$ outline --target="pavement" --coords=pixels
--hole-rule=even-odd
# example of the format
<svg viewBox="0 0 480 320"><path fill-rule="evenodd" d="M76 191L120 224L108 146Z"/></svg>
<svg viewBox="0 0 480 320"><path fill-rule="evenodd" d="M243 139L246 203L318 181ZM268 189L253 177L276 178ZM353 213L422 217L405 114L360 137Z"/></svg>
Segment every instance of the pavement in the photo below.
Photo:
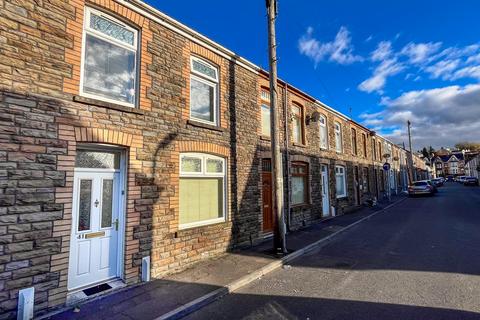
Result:
<svg viewBox="0 0 480 320"><path fill-rule="evenodd" d="M201 308L275 270L280 268L291 261L308 252L327 243L332 239L353 226L379 212L385 207L392 204L380 204L374 208L363 208L355 212L336 217L316 224L302 230L290 233L287 237L287 244L290 254L280 259L271 253L272 240L266 241L256 246L230 252L217 258L201 262L182 272L140 285L107 294L79 306L79 310L68 309L42 317L48 319L114 319L118 320L129 319L177 319ZM392 203L404 200L404 196L400 196L392 198Z"/></svg>
<svg viewBox="0 0 480 320"><path fill-rule="evenodd" d="M452 182L439 189L439 193L433 197L409 198L380 214L375 215L366 221L337 236L327 244L291 262L291 268L278 269L230 294L187 316L187 320L206 319L356 319L480 319L480 187L468 187Z"/></svg>

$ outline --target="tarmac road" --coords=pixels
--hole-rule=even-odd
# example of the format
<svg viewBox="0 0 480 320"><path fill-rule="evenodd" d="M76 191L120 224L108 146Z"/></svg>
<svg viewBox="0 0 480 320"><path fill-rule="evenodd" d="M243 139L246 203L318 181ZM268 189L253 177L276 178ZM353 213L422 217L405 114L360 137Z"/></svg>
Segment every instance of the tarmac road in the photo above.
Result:
<svg viewBox="0 0 480 320"><path fill-rule="evenodd" d="M296 260L291 265L272 273L186 317L186 319L332 319L480 319L480 187L468 187L452 182L447 184L433 197L410 198L381 214L376 215L337 237L326 246Z"/></svg>

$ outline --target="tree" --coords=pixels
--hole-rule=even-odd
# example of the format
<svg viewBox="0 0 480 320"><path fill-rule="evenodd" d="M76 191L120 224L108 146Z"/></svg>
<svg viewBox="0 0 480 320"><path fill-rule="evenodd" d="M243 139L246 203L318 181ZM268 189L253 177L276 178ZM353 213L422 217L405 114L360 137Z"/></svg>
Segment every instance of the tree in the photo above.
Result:
<svg viewBox="0 0 480 320"><path fill-rule="evenodd" d="M424 158L429 158L429 153L426 147L423 147L422 151L421 152Z"/></svg>
<svg viewBox="0 0 480 320"><path fill-rule="evenodd" d="M478 142L472 142L465 141L455 144L455 148L459 150L467 150L476 151L480 151L480 143Z"/></svg>

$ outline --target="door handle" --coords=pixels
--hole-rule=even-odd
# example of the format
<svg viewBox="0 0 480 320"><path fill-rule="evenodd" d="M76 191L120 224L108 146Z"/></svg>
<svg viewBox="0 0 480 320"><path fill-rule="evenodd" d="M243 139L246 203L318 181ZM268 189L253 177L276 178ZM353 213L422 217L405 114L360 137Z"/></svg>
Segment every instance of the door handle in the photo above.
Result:
<svg viewBox="0 0 480 320"><path fill-rule="evenodd" d="M119 221L118 217L114 222L113 224L115 225L115 230L118 231Z"/></svg>

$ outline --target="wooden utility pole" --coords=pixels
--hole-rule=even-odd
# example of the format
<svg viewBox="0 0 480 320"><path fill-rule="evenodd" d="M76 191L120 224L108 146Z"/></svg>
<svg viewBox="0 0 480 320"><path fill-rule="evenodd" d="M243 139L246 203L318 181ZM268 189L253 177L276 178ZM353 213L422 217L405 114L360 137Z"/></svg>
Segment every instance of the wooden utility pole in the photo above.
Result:
<svg viewBox="0 0 480 320"><path fill-rule="evenodd" d="M413 170L413 155L412 151L411 132L411 123L408 119L407 124L408 130L409 148L410 153L408 161L409 163L409 184L412 184L414 179Z"/></svg>
<svg viewBox="0 0 480 320"><path fill-rule="evenodd" d="M273 191L275 224L274 233L274 250L276 253L283 254L287 252L285 235L286 231L284 215L283 176L282 167L282 157L279 142L278 118L277 97L277 66L276 47L275 24L277 13L277 0L266 0L267 13L268 19L268 34L269 58L270 102L271 132L272 168L272 179L274 186Z"/></svg>

